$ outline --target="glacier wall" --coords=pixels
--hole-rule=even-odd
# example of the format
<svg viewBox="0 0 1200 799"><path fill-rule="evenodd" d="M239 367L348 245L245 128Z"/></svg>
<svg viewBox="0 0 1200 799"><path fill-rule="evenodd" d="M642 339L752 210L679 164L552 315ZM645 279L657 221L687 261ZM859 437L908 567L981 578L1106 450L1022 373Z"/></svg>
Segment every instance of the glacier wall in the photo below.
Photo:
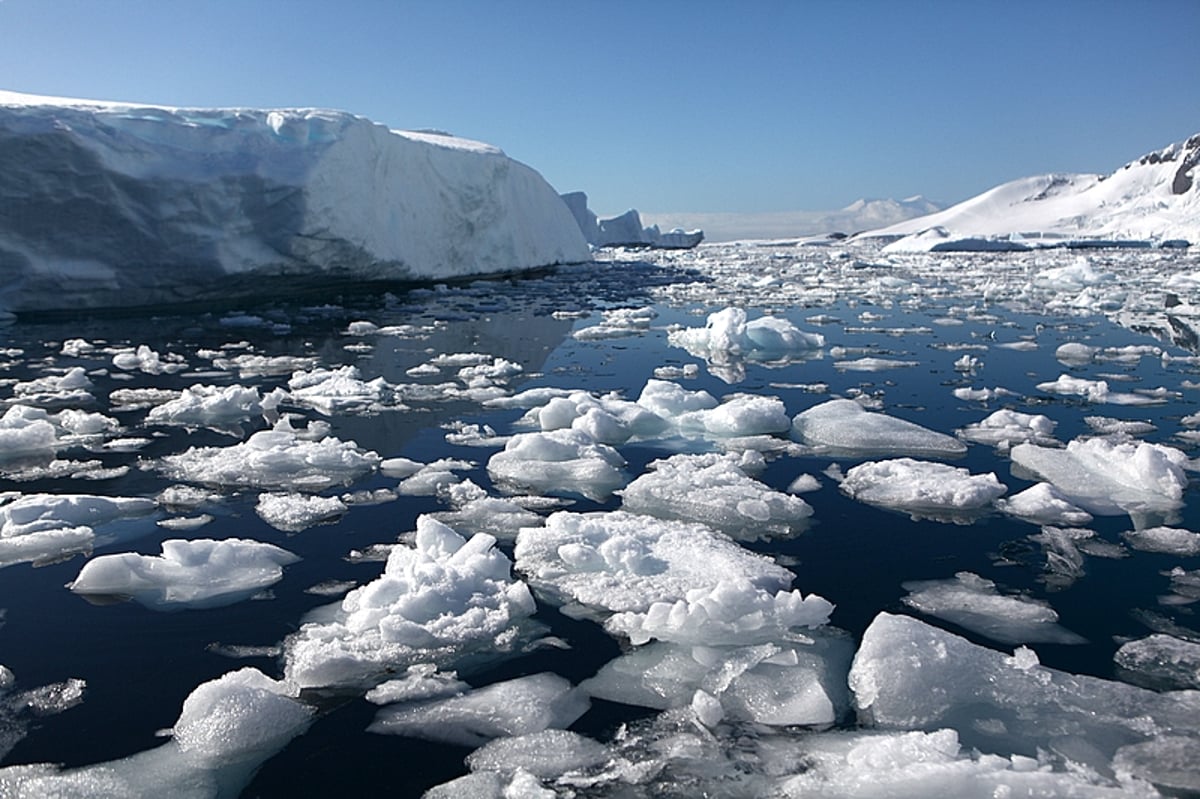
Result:
<svg viewBox="0 0 1200 799"><path fill-rule="evenodd" d="M440 134L396 131L349 113L323 110L187 109L57 99L0 92L0 310L18 313L61 309L143 306L249 296L353 280L431 280L511 272L591 259L590 251L572 215L553 188L532 168L513 160L496 147Z"/></svg>

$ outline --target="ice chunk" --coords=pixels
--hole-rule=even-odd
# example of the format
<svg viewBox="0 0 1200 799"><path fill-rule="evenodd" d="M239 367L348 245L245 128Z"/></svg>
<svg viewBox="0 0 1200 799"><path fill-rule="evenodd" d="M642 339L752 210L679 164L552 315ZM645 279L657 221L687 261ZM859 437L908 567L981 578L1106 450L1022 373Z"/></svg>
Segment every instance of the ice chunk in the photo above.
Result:
<svg viewBox="0 0 1200 799"><path fill-rule="evenodd" d="M84 405L96 400L91 392L95 387L83 367L72 367L60 375L44 375L29 381L17 381L12 386L13 397L18 403L42 407L72 405Z"/></svg>
<svg viewBox="0 0 1200 799"><path fill-rule="evenodd" d="M1166 445L1101 438L1070 441L1065 449L1051 449L1027 443L1014 447L1010 454L1015 465L1052 484L1068 499L1092 513L1100 515L1117 515L1133 511L1166 511L1180 506L1187 479L1183 469L1188 457L1180 451Z"/></svg>
<svg viewBox="0 0 1200 799"><path fill-rule="evenodd" d="M815 406L797 415L792 421L792 433L795 438L805 444L833 455L893 454L926 457L955 457L966 453L966 446L953 437L933 431L911 422L884 414L868 412L857 401L846 399L833 399Z"/></svg>
<svg viewBox="0 0 1200 799"><path fill-rule="evenodd" d="M453 510L432 514L438 520L458 530L471 533L485 532L502 539L514 540L521 528L535 526L541 523L541 516L511 500L489 496L486 491L470 480L466 480L449 487L441 496L453 506Z"/></svg>
<svg viewBox="0 0 1200 799"><path fill-rule="evenodd" d="M628 511L660 518L700 522L727 533L736 539L751 540L796 532L804 527L813 510L803 499L776 491L748 475L744 464L751 470L760 471L764 463L761 454L748 452L741 455L726 454L680 455L651 462L648 467L651 471L637 478L621 491L622 507Z"/></svg>
<svg viewBox="0 0 1200 799"><path fill-rule="evenodd" d="M687 350L689 354L706 360L711 373L730 384L745 379L745 363L759 363L771 366L781 366L818 355L825 342L823 335L801 331L786 319L768 316L749 321L745 310L737 307L729 307L709 315L704 328L684 328L668 332L668 344Z"/></svg>
<svg viewBox="0 0 1200 799"><path fill-rule="evenodd" d="M16 678L12 671L0 664L0 759L4 758L18 742L24 738L33 719L58 714L82 702L86 684L82 679L73 678L63 682L25 690L15 690ZM0 793L4 790L3 770L0 770Z"/></svg>
<svg viewBox="0 0 1200 799"><path fill-rule="evenodd" d="M292 428L285 416L273 429L255 433L245 442L229 447L193 447L182 453L163 457L158 464L159 469L170 478L208 484L301 490L319 490L350 482L370 472L380 464L381 458L374 452L363 450L353 441L343 442L333 436L311 441Z"/></svg>
<svg viewBox="0 0 1200 799"><path fill-rule="evenodd" d="M298 532L320 523L329 521L343 514L349 507L338 497L325 497L289 492L287 493L264 493L259 495L255 510L260 517L274 528L287 532Z"/></svg>
<svg viewBox="0 0 1200 799"><path fill-rule="evenodd" d="M152 609L165 610L218 607L238 602L279 581L283 575L283 567L299 561L298 557L274 545L243 539L211 540L207 539L185 540L174 539L161 542L161 556L148 556L135 553L122 553L99 556L86 563L70 587L73 592L88 597L129 597Z"/></svg>
<svg viewBox="0 0 1200 799"><path fill-rule="evenodd" d="M979 422L965 427L956 432L963 440L992 445L1003 451L1007 451L1014 445L1025 442L1032 442L1049 447L1056 444L1053 434L1056 423L1042 414L1026 414L1002 408Z"/></svg>
<svg viewBox="0 0 1200 799"><path fill-rule="evenodd" d="M530 490L541 493L572 492L593 499L602 499L627 482L627 476L623 471L626 462L613 447L600 443L584 431L573 429L562 429L548 432L517 434L506 444L504 450L493 455L488 462L487 469L492 479L505 488L518 493Z"/></svg>
<svg viewBox="0 0 1200 799"><path fill-rule="evenodd" d="M735 645L786 640L794 635L795 629L817 627L826 624L834 606L822 597L812 594L805 596L799 590L771 592L757 587L745 578L730 577L719 580L714 586L688 590L682 598L652 602L644 612L626 611L617 613L605 622L608 631L627 636L633 644L642 644L652 639L697 645Z"/></svg>
<svg viewBox="0 0 1200 799"><path fill-rule="evenodd" d="M113 365L119 369L127 371L140 371L147 374L156 375L167 374L182 371L188 367L186 362L182 357L169 353L164 360L162 355L145 344L141 344L134 348L121 349L112 358Z"/></svg>
<svg viewBox="0 0 1200 799"><path fill-rule="evenodd" d="M368 731L407 736L471 747L476 747L494 738L529 734L551 728L566 728L589 708L587 696L573 687L569 681L559 675L543 672L467 691L458 696L395 705L380 710Z"/></svg>
<svg viewBox="0 0 1200 799"><path fill-rule="evenodd" d="M404 677L387 681L373 688L366 693L365 698L374 704L383 705L402 702L412 702L461 694L471 689L470 685L458 679L455 672L440 672L434 664L420 663L409 666Z"/></svg>
<svg viewBox="0 0 1200 799"><path fill-rule="evenodd" d="M549 516L544 527L521 529L515 550L517 568L535 588L562 602L578 603L599 618L618 612L644 613L656 602L675 603L695 588L710 592L724 581L745 580L757 591L786 591L793 578L793 573L762 556L749 552L724 535L698 524L661 520L622 511L579 514L561 511Z"/></svg>
<svg viewBox="0 0 1200 799"><path fill-rule="evenodd" d="M308 727L314 714L311 708L296 700L293 689L249 667L199 685L186 699L173 729L173 739L162 746L118 760L87 766L63 769L49 764L14 766L0 770L0 793L20 799L51 796L90 797L146 797L150 796L205 797L237 796L262 764Z"/></svg>
<svg viewBox="0 0 1200 799"><path fill-rule="evenodd" d="M1011 644L1040 642L1066 644L1079 644L1087 641L1058 624L1058 615L1048 603L1028 597L1000 595L994 582L969 572L959 572L953 579L904 582L903 587L910 593L901 600L918 611L950 622L999 642Z"/></svg>
<svg viewBox="0 0 1200 799"><path fill-rule="evenodd" d="M992 473L973 475L967 470L940 463L903 458L881 461L870 461L857 465L846 472L840 488L848 495L861 501L924 516L943 514L969 514L988 507L1007 490Z"/></svg>
<svg viewBox="0 0 1200 799"><path fill-rule="evenodd" d="M782 401L775 397L742 394L727 397L715 408L684 412L672 420L681 435L690 437L721 438L743 437L777 434L787 432L791 424Z"/></svg>
<svg viewBox="0 0 1200 799"><path fill-rule="evenodd" d="M512 774L519 770L532 775L549 778L603 763L609 755L606 747L581 735L563 730L551 729L515 737L499 739L490 743L468 756L468 765L474 770Z"/></svg>
<svg viewBox="0 0 1200 799"><path fill-rule="evenodd" d="M1118 649L1114 656L1114 661L1123 675L1131 681L1155 690L1200 689L1200 643L1165 634L1155 634L1145 638L1127 642Z"/></svg>
<svg viewBox="0 0 1200 799"><path fill-rule="evenodd" d="M1044 392L1066 396L1077 396L1089 402L1125 405L1154 405L1166 403L1168 397L1160 390L1137 393L1112 392L1106 380L1089 380L1064 374L1056 380L1037 384L1037 388Z"/></svg>
<svg viewBox="0 0 1200 799"><path fill-rule="evenodd" d="M30 494L20 495L0 506L0 566L27 561L53 560L89 550L97 542L96 527L105 528L118 520L146 515L157 507L153 499L110 497L80 494ZM106 534L101 541L113 540L113 536Z"/></svg>
<svg viewBox="0 0 1200 799"><path fill-rule="evenodd" d="M200 428L207 428L240 436L242 432L241 424L267 412L274 412L283 392L275 391L263 398L256 388L234 385L222 387L207 385L195 385L184 389L179 397L151 409L147 415L147 422L153 424L166 424Z"/></svg>
<svg viewBox="0 0 1200 799"><path fill-rule="evenodd" d="M998 498L995 502L996 507L1002 512L1029 522L1041 525L1080 526L1088 524L1094 519L1091 514L1070 502L1066 496L1050 483L1038 483L1030 488L1006 498Z"/></svg>
<svg viewBox="0 0 1200 799"><path fill-rule="evenodd" d="M1200 692L1189 691L1161 694L1121 683L1054 670L990 650L908 617L880 613L865 632L848 680L862 719L879 728L930 731L946 727L955 729L964 744L990 753L1036 757L1042 749L1103 773L1111 773L1112 758L1121 747L1165 736L1182 736L1200 746L1197 714L1200 710ZM1191 788L1200 787L1200 771L1194 759L1190 766Z"/></svg>
<svg viewBox="0 0 1200 799"><path fill-rule="evenodd" d="M579 686L596 698L656 709L687 707L698 690L717 700L726 718L774 726L831 724L844 716L850 705L845 679L854 650L848 635L826 627L811 631L808 643L777 643L730 647L695 646L656 642L639 647L604 665L597 674Z"/></svg>
<svg viewBox="0 0 1200 799"><path fill-rule="evenodd" d="M290 398L297 403L314 409L325 415L353 412L369 412L384 409L401 409L405 407L395 399L395 388L381 377L368 381L361 380L359 369L351 364L333 369L318 368L305 372L294 372L288 383Z"/></svg>
<svg viewBox="0 0 1200 799"><path fill-rule="evenodd" d="M611 395L598 397L588 392L577 391L561 397L552 397L545 404L529 410L522 422L535 424L543 431L571 428L587 433L599 442L612 445L622 444L635 437L646 438L661 435L669 426L667 421L642 405Z"/></svg>
<svg viewBox="0 0 1200 799"><path fill-rule="evenodd" d="M525 584L511 579L511 561L495 547L494 537L480 533L467 540L450 528L427 515L418 518L414 545L392 547L382 576L352 591L338 603L319 610L285 643L285 672L289 680L303 687L378 683L387 672L419 663L431 663L440 667L470 657L501 657L518 645L531 626L526 621L536 608Z"/></svg>
<svg viewBox="0 0 1200 799"><path fill-rule="evenodd" d="M692 412L709 410L717 407L719 403L712 395L705 391L690 391L671 381L651 379L644 386L637 403L659 416L668 419Z"/></svg>
<svg viewBox="0 0 1200 799"><path fill-rule="evenodd" d="M1186 557L1200 555L1200 534L1184 529L1162 526L1126 531L1123 536L1135 550L1164 553Z"/></svg>

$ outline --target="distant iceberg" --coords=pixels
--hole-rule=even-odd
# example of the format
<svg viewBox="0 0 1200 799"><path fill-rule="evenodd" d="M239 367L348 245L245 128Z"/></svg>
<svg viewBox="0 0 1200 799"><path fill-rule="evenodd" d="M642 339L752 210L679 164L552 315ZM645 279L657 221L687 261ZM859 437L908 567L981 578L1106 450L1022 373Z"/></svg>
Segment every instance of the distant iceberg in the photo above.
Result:
<svg viewBox="0 0 1200 799"><path fill-rule="evenodd" d="M431 280L516 271L591 260L589 248L563 201L537 172L489 145L441 134L394 131L357 115L330 110L186 109L50 98L0 91L0 191L6 198L0 217L0 311L21 312L188 302L292 290L347 280Z"/></svg>
<svg viewBox="0 0 1200 799"><path fill-rule="evenodd" d="M638 210L631 209L615 217L602 219L589 209L587 195L582 191L561 195L589 244L598 247L647 247L663 249L689 249L699 245L704 238L703 230L686 230L678 228L664 232L656 225L644 227Z"/></svg>

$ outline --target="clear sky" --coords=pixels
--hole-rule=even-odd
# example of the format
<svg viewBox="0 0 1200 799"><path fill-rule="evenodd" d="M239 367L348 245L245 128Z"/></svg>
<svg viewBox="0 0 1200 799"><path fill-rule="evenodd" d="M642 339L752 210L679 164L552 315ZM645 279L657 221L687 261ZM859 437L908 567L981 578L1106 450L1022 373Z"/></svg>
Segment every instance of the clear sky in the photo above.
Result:
<svg viewBox="0 0 1200 799"><path fill-rule="evenodd" d="M840 208L857 198L924 196L954 203L1009 179L1053 171L1107 172L1144 153L1200 132L1200 0L810 0L687 0L430 0L426 2L356 0L0 0L0 88L43 94L192 106L313 106L341 108L399 128L436 128L494 144L537 169L560 191L585 190L602 216L636 206L644 212L758 212Z"/></svg>

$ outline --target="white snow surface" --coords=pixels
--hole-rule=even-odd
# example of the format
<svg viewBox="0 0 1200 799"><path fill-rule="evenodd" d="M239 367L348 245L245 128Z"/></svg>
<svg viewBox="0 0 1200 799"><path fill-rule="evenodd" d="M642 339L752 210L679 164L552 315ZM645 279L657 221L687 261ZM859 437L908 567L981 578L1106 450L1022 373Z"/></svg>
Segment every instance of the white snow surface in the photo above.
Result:
<svg viewBox="0 0 1200 799"><path fill-rule="evenodd" d="M186 540L174 539L161 542L162 555L152 556L130 552L104 555L89 560L69 587L75 594L100 597L129 597L152 609L165 610L218 607L241 601L282 579L284 567L300 560L293 554L275 545L244 539L204 539Z"/></svg>
<svg viewBox="0 0 1200 799"><path fill-rule="evenodd" d="M488 145L444 135L396 131L347 112L313 109L190 109L41 97L0 90L0 142L23 157L5 159L4 194L29 212L7 217L0 231L0 259L6 275L0 306L11 312L90 307L148 305L277 290L333 280L425 280L521 270L591 259L589 248L567 206L537 172ZM72 198L71 214L61 212L64 198Z"/></svg>
<svg viewBox="0 0 1200 799"><path fill-rule="evenodd" d="M1087 174L1051 174L1019 179L999 186L942 211L872 231L865 236L899 239L885 249L894 253L963 250L1031 249L1075 243L1102 242L1160 244L1177 240L1200 242L1200 135L1196 135L1127 164L1107 176Z"/></svg>

